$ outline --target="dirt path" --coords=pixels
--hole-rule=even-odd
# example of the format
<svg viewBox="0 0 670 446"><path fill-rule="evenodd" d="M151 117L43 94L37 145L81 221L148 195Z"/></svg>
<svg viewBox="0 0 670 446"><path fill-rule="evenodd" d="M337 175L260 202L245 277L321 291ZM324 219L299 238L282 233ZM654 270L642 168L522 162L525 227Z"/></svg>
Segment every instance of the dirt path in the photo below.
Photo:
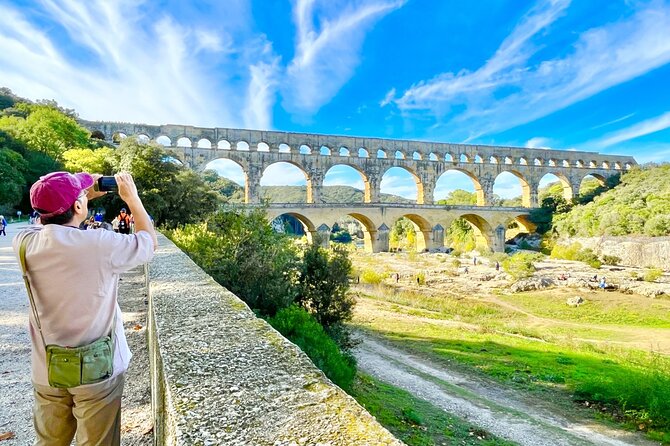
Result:
<svg viewBox="0 0 670 446"><path fill-rule="evenodd" d="M381 380L406 390L438 407L496 435L522 445L536 446L541 445L600 445L617 446L654 444L633 433L613 429L582 419L573 419L554 404L515 391L479 377L469 376L416 357L368 335L362 335L363 341L356 349L355 354L361 370Z"/></svg>

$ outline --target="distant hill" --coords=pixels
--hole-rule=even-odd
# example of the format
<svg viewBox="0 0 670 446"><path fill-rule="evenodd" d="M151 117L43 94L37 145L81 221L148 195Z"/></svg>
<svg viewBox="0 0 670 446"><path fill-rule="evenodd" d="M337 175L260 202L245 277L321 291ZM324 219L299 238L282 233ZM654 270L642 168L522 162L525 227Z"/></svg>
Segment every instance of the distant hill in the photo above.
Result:
<svg viewBox="0 0 670 446"><path fill-rule="evenodd" d="M265 186L261 188L261 196L267 198L274 203L305 203L307 195L306 186ZM364 192L350 186L324 186L322 190L322 202L327 203L362 203L364 200ZM390 194L380 194L380 201L386 203L413 203L413 200Z"/></svg>
<svg viewBox="0 0 670 446"><path fill-rule="evenodd" d="M272 203L305 203L307 195L306 186L261 186L261 197L267 199ZM324 186L322 190L322 202L327 203L362 203L364 195L362 191L350 186ZM228 202L233 203L240 203L244 201L244 188L233 182L224 178L218 178L216 181L218 189ZM413 200L390 194L381 194L380 198L383 203L413 203Z"/></svg>
<svg viewBox="0 0 670 446"><path fill-rule="evenodd" d="M670 236L670 163L657 166L637 167L622 175L620 184L596 197L588 204L576 206L569 212L556 215L554 219L554 226L560 235L567 236L627 235L632 234L652 236Z"/></svg>

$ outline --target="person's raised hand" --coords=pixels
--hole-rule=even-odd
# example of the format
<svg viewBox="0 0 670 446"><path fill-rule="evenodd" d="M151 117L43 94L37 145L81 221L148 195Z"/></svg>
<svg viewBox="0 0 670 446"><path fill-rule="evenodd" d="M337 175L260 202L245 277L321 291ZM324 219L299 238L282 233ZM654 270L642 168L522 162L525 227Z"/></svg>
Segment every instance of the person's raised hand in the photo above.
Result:
<svg viewBox="0 0 670 446"><path fill-rule="evenodd" d="M117 182L119 196L124 202L129 203L135 200L139 199L139 197L137 189L133 179L130 173L126 172L120 172L114 175Z"/></svg>
<svg viewBox="0 0 670 446"><path fill-rule="evenodd" d="M96 191L95 188L95 184L102 175L100 174L90 174L93 178L94 182L94 186L90 187L87 191L87 192L86 196L89 201L96 198L106 195L108 193L105 191Z"/></svg>

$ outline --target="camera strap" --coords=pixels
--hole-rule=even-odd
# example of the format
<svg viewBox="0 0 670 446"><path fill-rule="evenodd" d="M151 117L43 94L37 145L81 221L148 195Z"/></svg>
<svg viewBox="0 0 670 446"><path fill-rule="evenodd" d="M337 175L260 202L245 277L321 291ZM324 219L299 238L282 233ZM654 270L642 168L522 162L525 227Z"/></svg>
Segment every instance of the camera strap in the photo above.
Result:
<svg viewBox="0 0 670 446"><path fill-rule="evenodd" d="M29 280L25 255L29 237L34 237L35 234L26 234L22 237L19 248L19 257L21 265L23 278L31 306L34 318L44 346L46 348L48 344L45 341L43 334L39 317ZM114 311L114 315L109 335L112 340L112 345L115 345L115 329L117 313L116 305Z"/></svg>

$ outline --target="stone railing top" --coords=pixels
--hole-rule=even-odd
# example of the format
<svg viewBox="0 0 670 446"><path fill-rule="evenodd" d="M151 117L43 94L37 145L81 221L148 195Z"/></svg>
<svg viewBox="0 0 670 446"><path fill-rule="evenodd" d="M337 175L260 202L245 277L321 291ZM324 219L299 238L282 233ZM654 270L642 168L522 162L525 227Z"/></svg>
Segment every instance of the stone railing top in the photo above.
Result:
<svg viewBox="0 0 670 446"><path fill-rule="evenodd" d="M352 398L330 382L295 345L284 338L263 320L256 317L246 304L215 282L164 236L159 235L160 245L150 269L150 288L158 354L164 378L164 419L170 420L171 444L178 444L329 445L402 445Z"/></svg>
<svg viewBox="0 0 670 446"><path fill-rule="evenodd" d="M634 165L637 164L632 156L601 154L596 152L569 150L531 148L507 146L494 146L482 144L469 144L370 137L277 131L225 128L208 128L175 124L155 125L122 122L92 121L78 119L79 124L89 129L104 129L109 132L129 132L133 134L149 133L149 137L167 136L172 139L181 137L206 139L213 143L223 140L231 142L245 141L249 143L267 142L282 143L298 147L303 144L318 147L336 142L351 150L362 148L373 150L388 149L410 152L415 150L427 154L432 151L455 152L474 154L481 152L486 155L525 154L530 158L540 156L545 159L567 159L574 160L605 159ZM113 135L105 135L110 140ZM334 150L340 147L329 147Z"/></svg>
<svg viewBox="0 0 670 446"><path fill-rule="evenodd" d="M255 205L251 204L243 204L245 208L251 207L275 209L293 209L298 208L321 209L336 208L349 209L372 208L394 208L436 210L458 210L487 211L505 211L526 213L530 212L531 208L525 207L482 206L472 205L453 205L431 204L399 203L389 203L385 202L379 203L307 203L297 202L295 203L279 203L259 204ZM230 206L235 208L235 205Z"/></svg>

